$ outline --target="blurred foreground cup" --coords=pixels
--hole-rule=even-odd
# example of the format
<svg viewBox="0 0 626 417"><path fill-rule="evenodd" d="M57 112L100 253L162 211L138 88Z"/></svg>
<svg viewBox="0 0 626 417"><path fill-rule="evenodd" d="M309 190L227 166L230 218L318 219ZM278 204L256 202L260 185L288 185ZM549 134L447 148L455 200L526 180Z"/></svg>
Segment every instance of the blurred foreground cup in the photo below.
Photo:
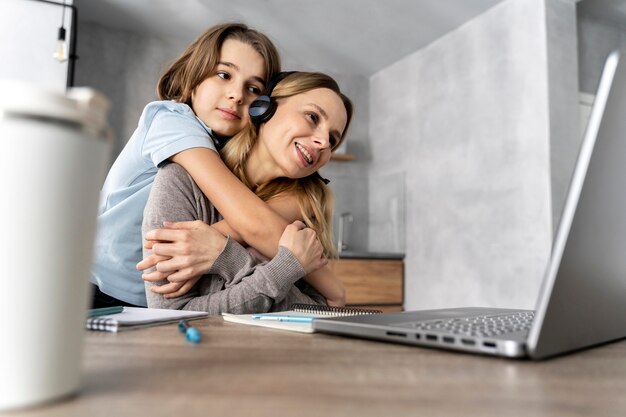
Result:
<svg viewBox="0 0 626 417"><path fill-rule="evenodd" d="M109 144L106 139L108 100L91 89L72 89L65 95L20 82L0 80L0 141L1 145L0 178L2 201L0 205L0 287L3 291L0 306L0 411L39 404L71 395L79 389L85 318L90 297L88 281L91 264L98 198L109 156Z"/></svg>

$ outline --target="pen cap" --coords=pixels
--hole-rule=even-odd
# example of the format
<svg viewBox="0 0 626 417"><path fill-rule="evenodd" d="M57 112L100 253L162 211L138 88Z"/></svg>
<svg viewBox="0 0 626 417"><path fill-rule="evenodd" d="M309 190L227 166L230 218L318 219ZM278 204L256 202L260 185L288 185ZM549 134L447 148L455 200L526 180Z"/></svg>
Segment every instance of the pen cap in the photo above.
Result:
<svg viewBox="0 0 626 417"><path fill-rule="evenodd" d="M188 323L186 320L179 320L178 326L179 332L184 333L187 341L194 343L199 343L201 339L201 335L199 331Z"/></svg>
<svg viewBox="0 0 626 417"><path fill-rule="evenodd" d="M201 335L199 331L195 328L193 327L189 327L186 331L185 336L187 341L194 343L199 343L201 340Z"/></svg>

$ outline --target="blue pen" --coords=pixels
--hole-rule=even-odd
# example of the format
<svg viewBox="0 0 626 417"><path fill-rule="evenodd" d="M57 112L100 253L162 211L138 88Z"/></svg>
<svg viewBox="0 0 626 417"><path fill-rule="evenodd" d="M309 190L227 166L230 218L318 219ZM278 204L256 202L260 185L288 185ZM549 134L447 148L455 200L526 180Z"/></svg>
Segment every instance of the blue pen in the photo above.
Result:
<svg viewBox="0 0 626 417"><path fill-rule="evenodd" d="M290 316L268 315L256 315L252 318L256 320L269 321L289 322L304 323L310 323L313 321L314 317L296 316Z"/></svg>
<svg viewBox="0 0 626 417"><path fill-rule="evenodd" d="M90 309L88 311L88 316L89 318L94 317L105 315L122 313L123 311L123 307L121 306L114 306L112 307L106 307L102 308Z"/></svg>
<svg viewBox="0 0 626 417"><path fill-rule="evenodd" d="M199 331L195 328L189 324L187 320L180 320L178 326L180 332L185 334L186 340L192 343L199 343L201 339L201 335Z"/></svg>

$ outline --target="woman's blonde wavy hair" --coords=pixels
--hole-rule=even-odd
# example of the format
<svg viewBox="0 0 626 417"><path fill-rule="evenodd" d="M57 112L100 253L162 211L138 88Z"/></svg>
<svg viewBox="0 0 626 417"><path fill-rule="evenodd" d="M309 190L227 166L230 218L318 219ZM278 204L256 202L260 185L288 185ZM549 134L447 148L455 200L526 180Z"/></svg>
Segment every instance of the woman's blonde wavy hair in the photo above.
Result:
<svg viewBox="0 0 626 417"><path fill-rule="evenodd" d="M258 137L258 128L250 124L228 141L221 151L222 158L231 171L247 186L251 189L264 201L286 196L291 196L297 198L303 222L315 231L325 251L327 258L336 256L332 235L332 218L334 206L334 198L331 190L316 173L304 178L294 179L283 177L275 179L255 187L247 178L245 172L245 165L250 152ZM341 99L345 107L347 115L347 121L341 139L334 149L339 146L345 137L352 117L353 107L350 99L343 94L335 80L326 74L314 72L294 72L282 79L274 88L271 95L280 106L280 99L289 97L319 88L326 88L335 92Z"/></svg>

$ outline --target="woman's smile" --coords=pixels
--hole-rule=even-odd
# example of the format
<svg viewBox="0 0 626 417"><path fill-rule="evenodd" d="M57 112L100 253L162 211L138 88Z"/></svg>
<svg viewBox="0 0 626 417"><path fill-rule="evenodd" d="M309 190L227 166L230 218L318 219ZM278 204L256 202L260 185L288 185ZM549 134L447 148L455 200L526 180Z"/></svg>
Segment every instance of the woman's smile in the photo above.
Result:
<svg viewBox="0 0 626 417"><path fill-rule="evenodd" d="M295 142L295 146L297 151L297 153L300 158L305 164L305 166L313 165L313 164L315 160L313 156L315 153L311 149L306 147L300 143L299 142Z"/></svg>

